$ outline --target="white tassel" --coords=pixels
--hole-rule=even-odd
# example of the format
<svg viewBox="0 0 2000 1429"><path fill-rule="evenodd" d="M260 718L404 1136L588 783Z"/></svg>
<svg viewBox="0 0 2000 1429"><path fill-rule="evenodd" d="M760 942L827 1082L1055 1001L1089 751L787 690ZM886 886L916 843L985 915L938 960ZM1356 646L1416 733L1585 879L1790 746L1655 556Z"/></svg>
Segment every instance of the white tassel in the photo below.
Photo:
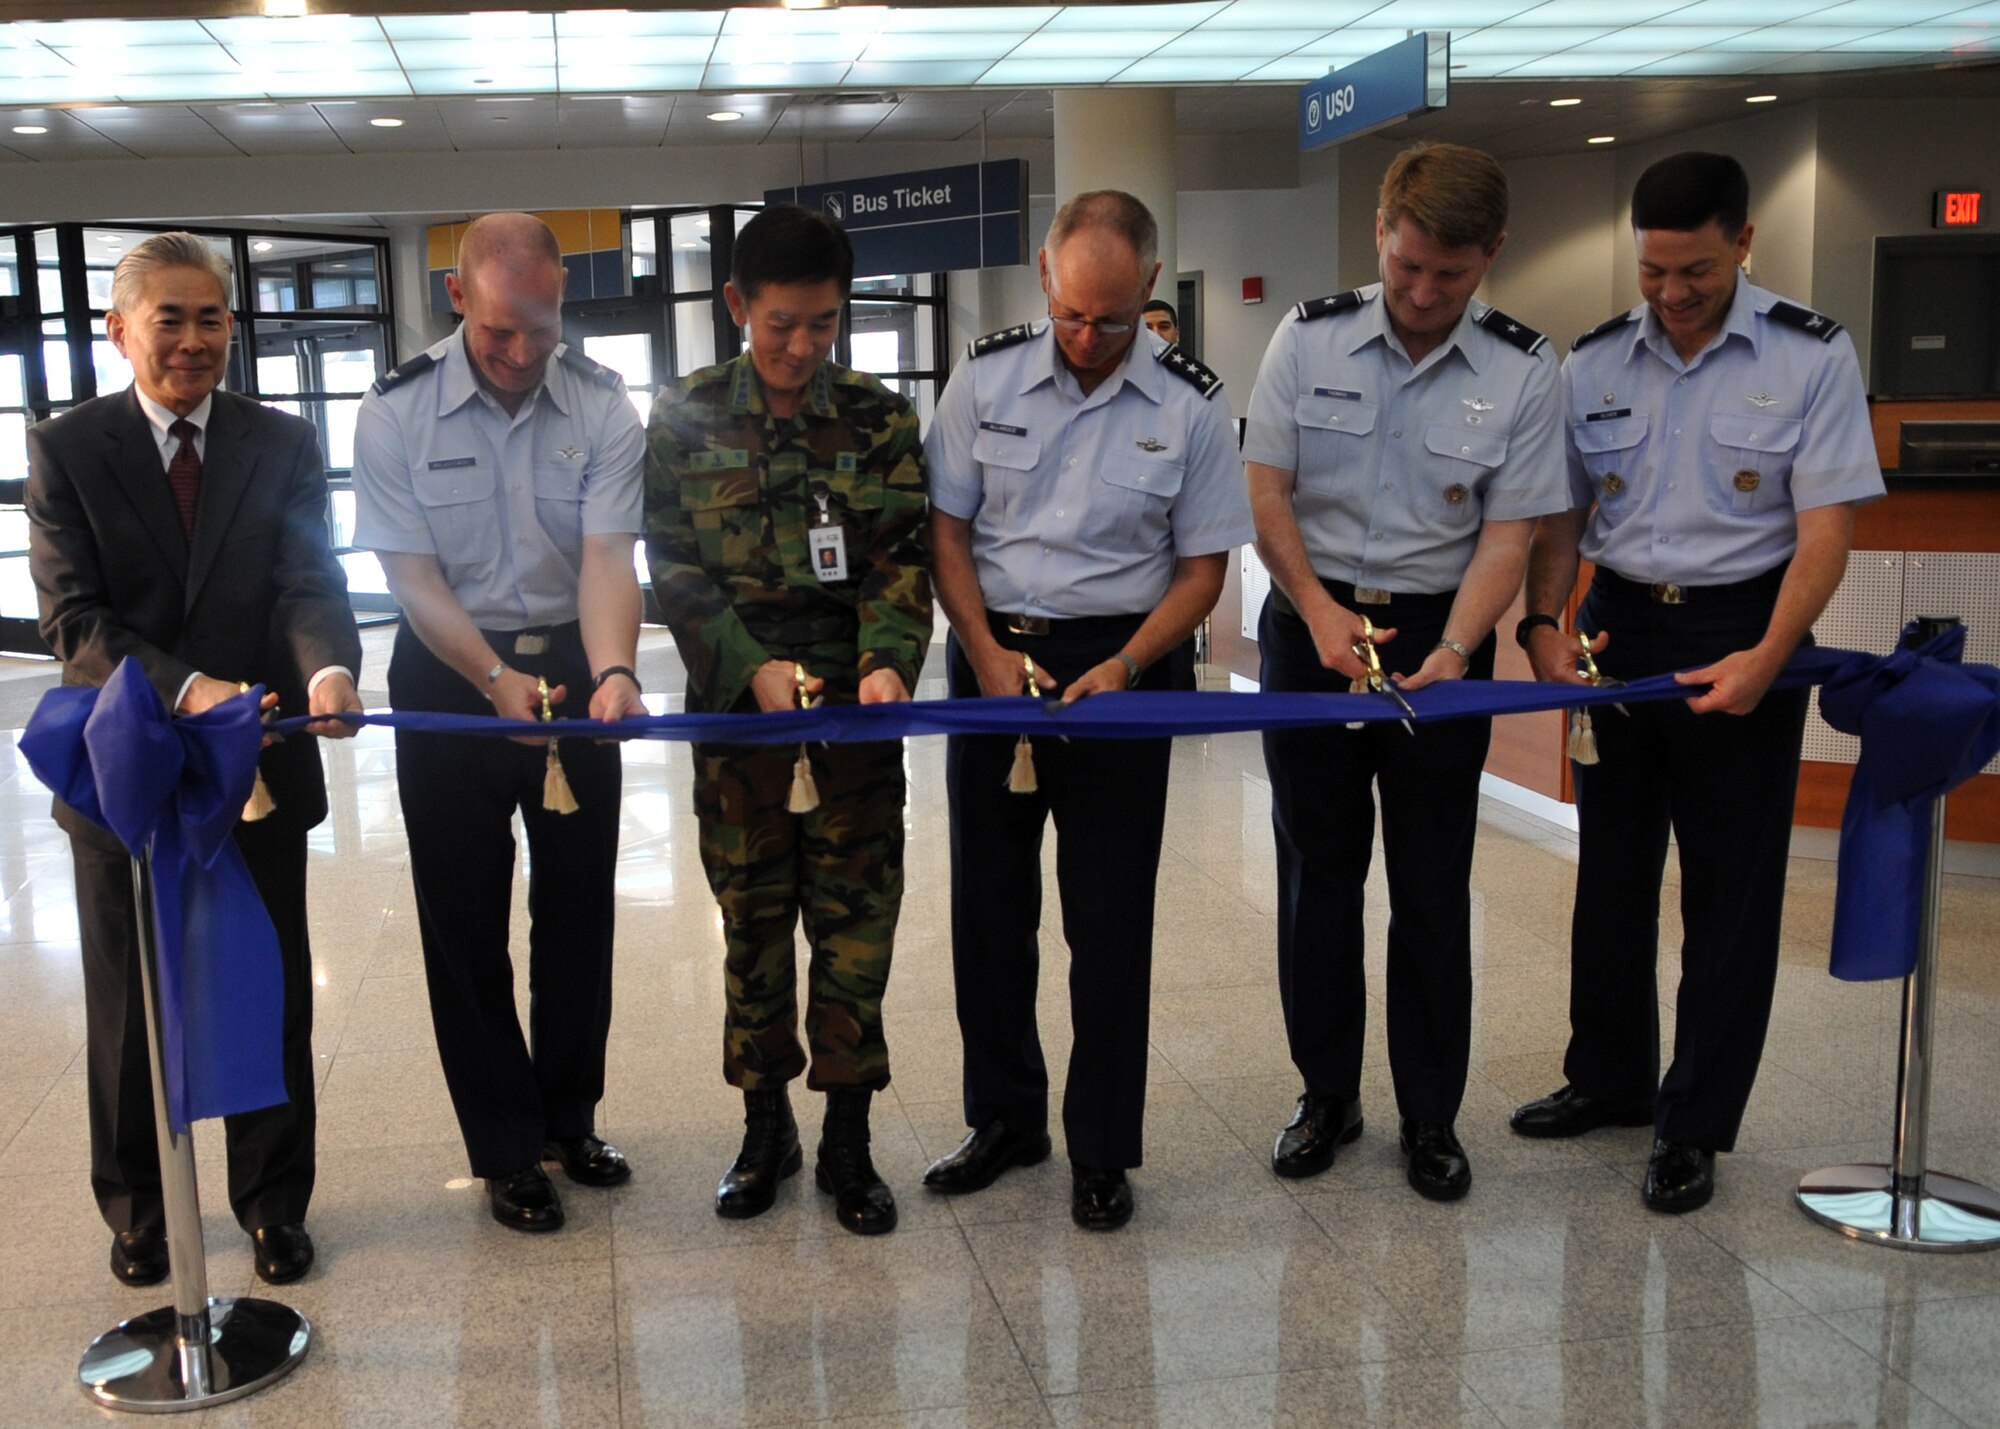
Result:
<svg viewBox="0 0 2000 1429"><path fill-rule="evenodd" d="M815 810L820 802L815 780L811 769L807 747L802 743L794 766L793 779L787 803L788 813L803 814Z"/></svg>
<svg viewBox="0 0 2000 1429"><path fill-rule="evenodd" d="M1006 783L1008 791L1014 793L1032 793L1038 791L1038 784L1029 736L1022 734L1017 741L1012 764Z"/></svg>
<svg viewBox="0 0 2000 1429"><path fill-rule="evenodd" d="M1568 741L1567 757L1581 765L1589 766L1599 764L1599 753L1590 714L1587 709L1580 708L1572 711Z"/></svg>

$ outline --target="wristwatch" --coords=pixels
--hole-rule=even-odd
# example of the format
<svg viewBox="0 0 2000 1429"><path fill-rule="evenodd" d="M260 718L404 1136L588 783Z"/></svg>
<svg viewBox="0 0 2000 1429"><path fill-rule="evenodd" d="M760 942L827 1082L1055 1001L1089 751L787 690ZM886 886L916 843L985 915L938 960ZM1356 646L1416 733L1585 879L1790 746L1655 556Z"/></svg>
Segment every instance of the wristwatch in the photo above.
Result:
<svg viewBox="0 0 2000 1429"><path fill-rule="evenodd" d="M1135 657L1124 651L1119 651L1113 656L1125 666L1127 678L1127 690L1136 684L1141 672L1141 668Z"/></svg>
<svg viewBox="0 0 2000 1429"><path fill-rule="evenodd" d="M502 674L506 672L509 667L503 661L495 664L486 674L486 683L489 688L496 683Z"/></svg>
<svg viewBox="0 0 2000 1429"><path fill-rule="evenodd" d="M1448 637L1442 637L1437 642L1434 649L1448 650L1459 657L1465 669L1469 670L1471 662L1471 653L1464 644Z"/></svg>
<svg viewBox="0 0 2000 1429"><path fill-rule="evenodd" d="M605 668L593 677L593 690L600 688L613 676L622 675L631 680L637 690L643 693L643 688L636 673L632 668L622 665L613 665Z"/></svg>
<svg viewBox="0 0 2000 1429"><path fill-rule="evenodd" d="M1517 625L1515 631L1516 644L1525 650L1528 646L1531 632L1538 627L1544 625L1560 630L1562 624L1556 616L1544 613L1535 613L1525 616Z"/></svg>

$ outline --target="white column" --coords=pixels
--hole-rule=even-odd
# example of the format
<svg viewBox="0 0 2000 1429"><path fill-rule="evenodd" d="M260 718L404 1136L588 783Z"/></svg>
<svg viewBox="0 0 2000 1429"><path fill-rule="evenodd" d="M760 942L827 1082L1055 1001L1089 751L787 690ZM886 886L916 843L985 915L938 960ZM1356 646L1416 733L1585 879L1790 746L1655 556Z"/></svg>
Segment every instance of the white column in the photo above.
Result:
<svg viewBox="0 0 2000 1429"><path fill-rule="evenodd" d="M1158 222L1161 271L1153 296L1177 304L1177 183L1175 163L1175 92L1164 88L1055 90L1055 189L1057 204L1082 191L1113 187L1132 194L1147 206Z"/></svg>

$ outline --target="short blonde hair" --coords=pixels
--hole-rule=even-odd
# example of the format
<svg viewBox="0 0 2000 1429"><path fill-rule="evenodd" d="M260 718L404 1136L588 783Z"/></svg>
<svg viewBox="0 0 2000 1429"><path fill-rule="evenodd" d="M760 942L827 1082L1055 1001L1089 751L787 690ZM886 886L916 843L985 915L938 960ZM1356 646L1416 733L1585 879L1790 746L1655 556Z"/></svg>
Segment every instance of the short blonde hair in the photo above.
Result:
<svg viewBox="0 0 2000 1429"><path fill-rule="evenodd" d="M1505 232L1509 199L1507 180L1497 161L1483 151L1456 144L1422 142L1403 150L1390 164L1380 189L1379 204L1384 228L1393 228L1405 216L1444 248L1475 246L1490 253Z"/></svg>
<svg viewBox="0 0 2000 1429"><path fill-rule="evenodd" d="M233 269L228 259L197 235L183 231L170 231L147 238L128 251L115 268L112 287L111 311L128 314L140 303L147 278L154 272L172 268L191 268L206 272L215 279L222 293L225 307L231 303Z"/></svg>

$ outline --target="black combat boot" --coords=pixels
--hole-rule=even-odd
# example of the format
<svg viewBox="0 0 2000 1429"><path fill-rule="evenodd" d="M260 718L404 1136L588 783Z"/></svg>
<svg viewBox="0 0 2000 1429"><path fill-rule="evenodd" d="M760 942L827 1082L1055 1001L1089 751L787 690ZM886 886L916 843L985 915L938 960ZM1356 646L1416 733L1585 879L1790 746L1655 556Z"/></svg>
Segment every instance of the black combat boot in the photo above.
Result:
<svg viewBox="0 0 2000 1429"><path fill-rule="evenodd" d="M875 1171L869 1156L868 1112L873 1091L864 1087L828 1088L822 1138L818 1148L815 1178L818 1188L835 1196L836 1217L846 1229L861 1235L884 1234L896 1228L897 1212L892 1192Z"/></svg>
<svg viewBox="0 0 2000 1429"><path fill-rule="evenodd" d="M779 1183L802 1169L803 1159L796 1123L784 1087L771 1090L745 1090L745 1135L740 1155L719 1183L716 1196L716 1213L723 1218L741 1219L760 1215L773 1205Z"/></svg>

